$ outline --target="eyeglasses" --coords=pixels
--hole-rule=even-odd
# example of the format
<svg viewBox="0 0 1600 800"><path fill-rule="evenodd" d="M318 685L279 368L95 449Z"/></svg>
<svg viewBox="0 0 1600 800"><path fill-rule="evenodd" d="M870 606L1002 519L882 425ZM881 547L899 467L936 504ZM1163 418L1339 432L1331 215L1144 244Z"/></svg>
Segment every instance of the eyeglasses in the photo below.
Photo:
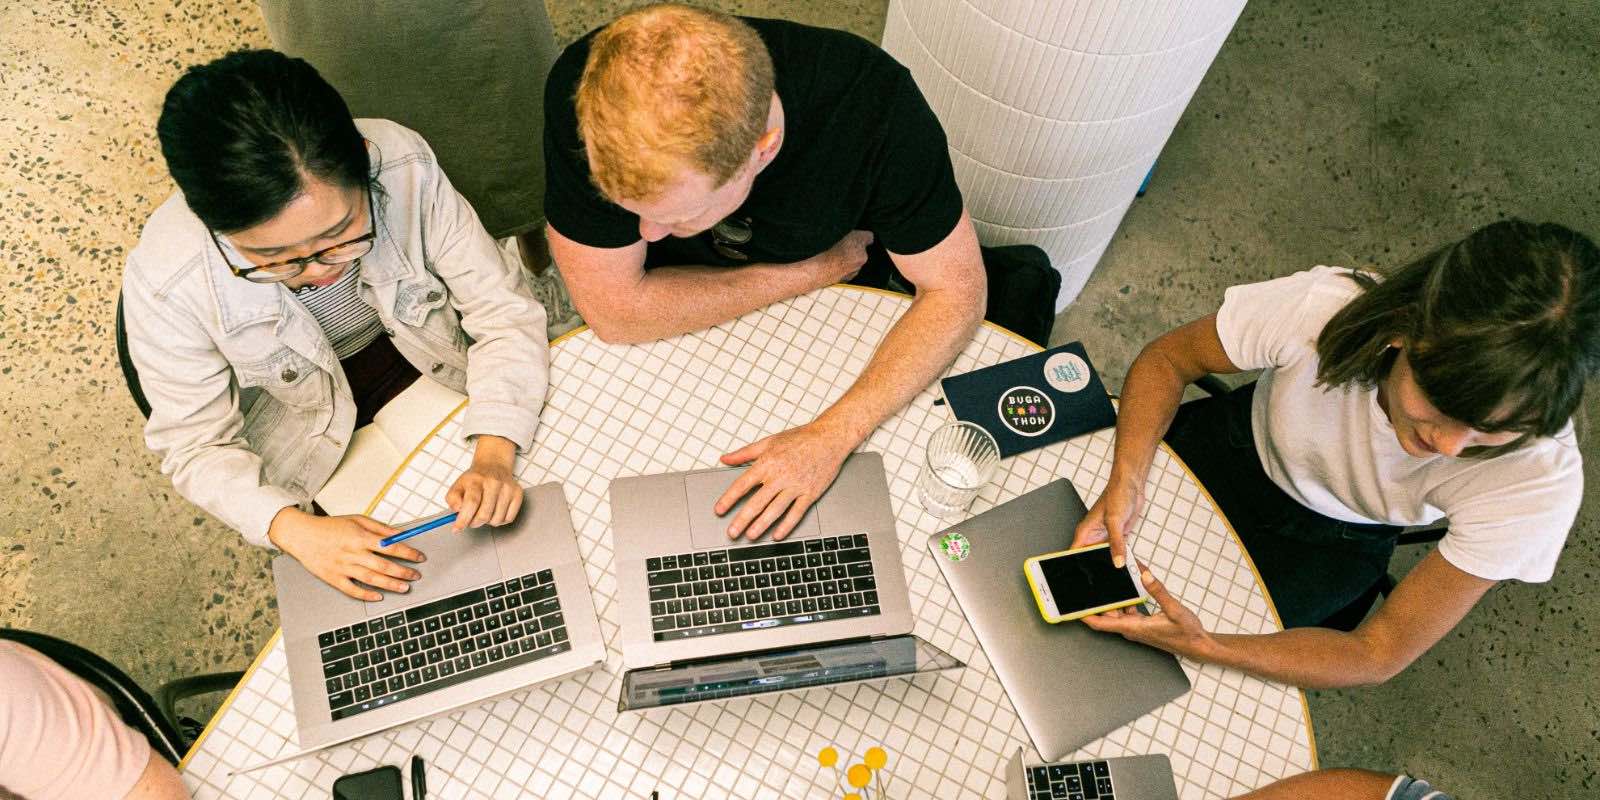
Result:
<svg viewBox="0 0 1600 800"><path fill-rule="evenodd" d="M289 280L301 274L313 263L328 265L338 265L355 261L372 250L376 236L375 208L369 183L366 192L370 231L365 235L328 247L305 256L252 267L238 267L230 261L215 233L208 230L215 246L234 275L258 283L275 283Z"/></svg>
<svg viewBox="0 0 1600 800"><path fill-rule="evenodd" d="M745 261L749 259L748 255L733 248L747 244L754 238L750 220L728 217L715 225L709 230L712 240L712 247L719 254L732 260Z"/></svg>

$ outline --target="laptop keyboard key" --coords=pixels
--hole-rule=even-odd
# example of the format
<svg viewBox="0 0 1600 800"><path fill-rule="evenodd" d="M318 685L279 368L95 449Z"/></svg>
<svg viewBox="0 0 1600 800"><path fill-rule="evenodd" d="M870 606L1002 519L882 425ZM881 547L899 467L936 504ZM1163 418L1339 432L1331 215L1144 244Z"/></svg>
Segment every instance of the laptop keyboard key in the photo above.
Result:
<svg viewBox="0 0 1600 800"><path fill-rule="evenodd" d="M836 559L841 563L870 562L870 552L865 549L852 548L847 550L840 551Z"/></svg>

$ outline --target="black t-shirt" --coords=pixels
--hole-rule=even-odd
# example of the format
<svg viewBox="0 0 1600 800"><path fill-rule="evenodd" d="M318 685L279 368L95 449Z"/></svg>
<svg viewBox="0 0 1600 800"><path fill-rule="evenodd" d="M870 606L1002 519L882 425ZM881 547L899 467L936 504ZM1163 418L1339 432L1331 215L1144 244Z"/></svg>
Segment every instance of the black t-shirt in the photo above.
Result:
<svg viewBox="0 0 1600 800"><path fill-rule="evenodd" d="M766 43L774 63L776 90L785 110L784 139L778 155L755 179L750 196L732 216L748 224L753 238L737 248L753 262L790 263L824 252L854 229L867 230L891 253L917 254L941 242L958 223L963 205L950 162L945 133L906 69L880 48L852 34L783 21L745 18ZM589 51L592 32L564 50L551 69L545 94L546 214L551 225L570 240L598 248L624 247L640 240L638 217L605 199L592 184L586 154L577 130L574 97ZM734 266L749 262L724 257L713 248L710 231L688 239L670 237L649 245L646 266L693 264Z"/></svg>

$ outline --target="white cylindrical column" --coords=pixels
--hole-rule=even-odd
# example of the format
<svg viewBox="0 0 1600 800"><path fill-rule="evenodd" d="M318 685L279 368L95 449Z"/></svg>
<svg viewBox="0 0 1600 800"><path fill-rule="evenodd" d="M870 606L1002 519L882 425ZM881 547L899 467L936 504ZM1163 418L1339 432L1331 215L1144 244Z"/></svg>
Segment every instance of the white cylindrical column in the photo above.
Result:
<svg viewBox="0 0 1600 800"><path fill-rule="evenodd" d="M981 240L988 245L1031 243L1043 248L1064 277L1057 310L1074 300L1105 250L1135 194L1244 6L1244 0L890 0L882 46L908 67L947 132L955 173Z"/></svg>

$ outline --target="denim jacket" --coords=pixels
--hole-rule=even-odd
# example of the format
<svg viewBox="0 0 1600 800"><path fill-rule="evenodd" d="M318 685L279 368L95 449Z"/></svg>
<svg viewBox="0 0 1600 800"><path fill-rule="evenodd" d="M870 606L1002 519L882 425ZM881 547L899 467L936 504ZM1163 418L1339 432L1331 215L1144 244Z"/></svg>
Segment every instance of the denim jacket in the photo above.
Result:
<svg viewBox="0 0 1600 800"><path fill-rule="evenodd" d="M152 411L143 433L180 494L239 531L251 543L266 547L269 522L286 505L306 506L338 465L353 432L356 406L349 383L324 332L306 308L281 284L256 284L233 275L204 226L177 193L153 213L126 265L122 290L129 351ZM465 438L488 433L507 437L523 451L531 446L548 382L546 313L524 284L521 266L503 254L466 201L453 189L425 142L416 133L389 121L362 119L356 124L369 143L375 177L376 245L361 261L357 292L376 309L396 348L419 372L470 397L460 431Z"/></svg>

